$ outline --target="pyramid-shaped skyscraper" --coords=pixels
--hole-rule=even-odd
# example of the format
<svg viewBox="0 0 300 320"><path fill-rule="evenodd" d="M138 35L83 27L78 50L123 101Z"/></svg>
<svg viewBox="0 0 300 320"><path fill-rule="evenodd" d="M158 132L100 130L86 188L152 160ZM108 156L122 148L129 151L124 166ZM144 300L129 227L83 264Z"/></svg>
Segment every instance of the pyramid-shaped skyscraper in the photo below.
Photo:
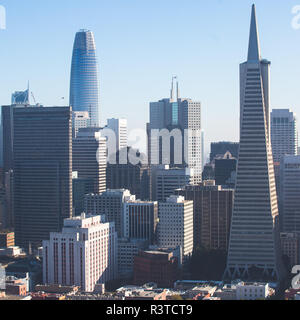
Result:
<svg viewBox="0 0 300 320"><path fill-rule="evenodd" d="M270 62L261 58L259 36L256 17L255 5L253 5L252 11L248 58L246 62L240 65L240 145L234 206L227 265L224 278L229 279L250 279L255 280L270 279L279 280L281 276L281 259L279 243L278 216L278 210L273 161L270 136L270 103L269 84Z"/></svg>

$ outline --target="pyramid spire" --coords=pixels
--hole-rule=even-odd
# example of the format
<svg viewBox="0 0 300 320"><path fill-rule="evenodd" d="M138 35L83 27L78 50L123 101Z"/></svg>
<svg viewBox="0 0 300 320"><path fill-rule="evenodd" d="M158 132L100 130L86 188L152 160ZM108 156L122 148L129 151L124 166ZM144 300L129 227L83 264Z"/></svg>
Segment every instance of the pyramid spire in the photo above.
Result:
<svg viewBox="0 0 300 320"><path fill-rule="evenodd" d="M254 4L253 3L252 10L251 22L250 33L249 45L248 56L248 61L257 61L261 60L260 44L259 37L257 22L256 13L256 8Z"/></svg>

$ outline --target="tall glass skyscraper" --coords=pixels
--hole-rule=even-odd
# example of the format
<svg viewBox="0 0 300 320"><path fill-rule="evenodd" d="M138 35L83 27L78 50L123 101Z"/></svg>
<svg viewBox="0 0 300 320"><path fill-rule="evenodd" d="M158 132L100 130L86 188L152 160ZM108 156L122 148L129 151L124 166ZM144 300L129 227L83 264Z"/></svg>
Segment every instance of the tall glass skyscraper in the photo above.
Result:
<svg viewBox="0 0 300 320"><path fill-rule="evenodd" d="M76 33L73 51L70 87L70 104L75 112L79 112L88 111L90 116L90 126L97 127L100 125L99 104L99 88L98 65L96 53L96 47L93 33L88 30L81 30Z"/></svg>

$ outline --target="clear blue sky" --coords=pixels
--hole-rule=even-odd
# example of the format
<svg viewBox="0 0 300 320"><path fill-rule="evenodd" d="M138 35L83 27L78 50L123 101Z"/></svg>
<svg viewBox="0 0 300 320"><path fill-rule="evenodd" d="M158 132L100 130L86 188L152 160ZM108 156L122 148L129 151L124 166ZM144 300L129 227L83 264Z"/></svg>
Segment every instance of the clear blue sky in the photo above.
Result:
<svg viewBox="0 0 300 320"><path fill-rule="evenodd" d="M130 128L143 128L148 118L148 103L168 96L170 88L171 76L176 74L179 78L182 96L202 101L203 105L203 125L206 136L206 142L224 140L238 140L239 118L239 64L246 59L252 1L244 0L56 0L0 0L0 5L5 5L7 12L7 30L0 30L0 105L9 104L12 91L26 89L28 79L37 101L45 105L62 105L61 97L65 97L68 103L69 77L72 49L75 33L82 28L89 28L95 33L100 69L101 91L101 116L103 124L108 117L128 117ZM257 0L256 2L263 57L272 61L271 76L271 100L273 108L290 107L300 116L300 30L295 30L290 26L293 16L291 12L293 6L300 4L300 0Z"/></svg>

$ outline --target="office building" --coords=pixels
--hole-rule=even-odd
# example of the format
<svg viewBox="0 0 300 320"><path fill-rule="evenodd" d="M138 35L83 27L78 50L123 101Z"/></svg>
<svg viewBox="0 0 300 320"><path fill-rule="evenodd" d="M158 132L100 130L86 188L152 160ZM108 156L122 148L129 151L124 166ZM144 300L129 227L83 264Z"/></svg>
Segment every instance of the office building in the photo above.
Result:
<svg viewBox="0 0 300 320"><path fill-rule="evenodd" d="M157 243L159 247L166 248L175 248L181 245L182 249L183 259L185 260L189 258L192 254L194 246L193 239L193 201L185 200L185 198L181 196L176 196L171 196L164 202L159 203L159 222L157 228Z"/></svg>
<svg viewBox="0 0 300 320"><path fill-rule="evenodd" d="M284 155L297 155L298 149L298 136L297 121L296 116L291 110L287 109L273 109L271 113L271 137L273 156L274 162L280 162Z"/></svg>
<svg viewBox="0 0 300 320"><path fill-rule="evenodd" d="M121 190L108 190L100 194L89 194L85 196L85 213L93 215L101 215L105 214L107 221L111 222L115 222L115 227L119 238L122 237L122 228L123 224L122 220L123 212L123 203L128 200L135 200L135 196L131 194L129 190L119 189Z"/></svg>
<svg viewBox="0 0 300 320"><path fill-rule="evenodd" d="M13 190L13 203L16 245L27 249L41 246L42 240L49 239L49 233L61 230L64 220L72 215L72 112L70 107L40 107L13 107Z"/></svg>
<svg viewBox="0 0 300 320"><path fill-rule="evenodd" d="M203 135L201 125L202 120L201 113L201 103L186 99L180 98L178 85L177 81L177 92L175 95L174 84L174 77L172 81L171 97L168 99L163 99L157 102L150 102L150 121L147 126L148 140L148 154L151 165L170 165L170 167L179 166L189 168L194 170L196 184L202 181L202 141Z"/></svg>
<svg viewBox="0 0 300 320"><path fill-rule="evenodd" d="M120 150L124 148L127 148L128 144L128 137L127 120L125 119L116 119L112 118L114 119L108 119L106 128L110 129L111 130L115 133L116 141L116 151Z"/></svg>
<svg viewBox="0 0 300 320"><path fill-rule="evenodd" d="M129 199L124 202L123 207L123 231L122 236L127 238L134 239L138 239L147 240L150 244L154 244L155 239L158 220L158 203L150 201L144 201Z"/></svg>
<svg viewBox="0 0 300 320"><path fill-rule="evenodd" d="M78 171L78 178L93 179L93 193L97 194L106 191L106 160L107 162L106 138L102 137L101 133L99 128L83 128L79 130L76 138L73 141L73 171Z"/></svg>
<svg viewBox="0 0 300 320"><path fill-rule="evenodd" d="M281 230L284 232L296 232L300 234L300 156L293 156L285 155L282 159L280 169L280 186L281 184L280 193L281 198L280 201L280 214Z"/></svg>
<svg viewBox="0 0 300 320"><path fill-rule="evenodd" d="M163 288L172 288L174 284L178 279L180 275L178 264L178 258L174 256L172 252L165 252L157 250L149 250L147 251L140 251L138 255L134 259L134 283L137 285L143 285L147 283L156 283L158 287Z"/></svg>
<svg viewBox="0 0 300 320"><path fill-rule="evenodd" d="M152 198L156 201L165 201L169 196L174 195L175 190L181 188L185 187L187 185L194 184L195 180L194 179L194 173L193 169L179 168L171 168L166 165L164 166L152 167Z"/></svg>
<svg viewBox="0 0 300 320"><path fill-rule="evenodd" d="M226 186L231 188L235 188L236 172L237 163L237 159L231 156L230 152L227 152L224 156L219 158L215 158L215 179L216 185L221 185Z"/></svg>
<svg viewBox="0 0 300 320"><path fill-rule="evenodd" d="M87 128L91 126L90 122L90 118L89 113L88 111L73 111L72 117L73 115L72 126L72 134L73 138L76 138L78 133L79 129L83 128Z"/></svg>
<svg viewBox="0 0 300 320"><path fill-rule="evenodd" d="M127 164L121 164L119 160L119 150L117 153L117 163L115 164L108 163L106 173L106 181L108 189L128 189L132 194L136 195L136 199L146 200L150 199L151 184L150 169L149 165L141 163L135 164L130 163L128 156L130 150L135 151L138 157L140 156L139 151L128 147L127 150Z"/></svg>
<svg viewBox="0 0 300 320"><path fill-rule="evenodd" d="M296 265L299 265L300 261L299 250L300 249L299 244L299 234L297 233L282 233L280 234L282 255L288 257L290 265L290 268L292 268Z"/></svg>
<svg viewBox="0 0 300 320"><path fill-rule="evenodd" d="M218 142L214 143L211 143L211 149L210 158L210 162L211 162L217 157L221 155L222 156L226 154L229 151L232 156L232 157L237 159L238 158L239 148L239 143L231 142Z"/></svg>
<svg viewBox="0 0 300 320"><path fill-rule="evenodd" d="M123 279L129 279L133 278L134 264L134 260L141 250L146 250L149 244L150 243L146 240L132 239L125 238L122 238L118 239L118 278Z"/></svg>
<svg viewBox="0 0 300 320"><path fill-rule="evenodd" d="M99 127L100 123L99 106L99 86L98 63L96 53L96 47L93 32L88 30L81 30L76 33L73 50L70 85L70 104L74 112L88 112L90 119L90 126L95 127Z"/></svg>
<svg viewBox="0 0 300 320"><path fill-rule="evenodd" d="M115 231L114 223L107 223L104 216L87 216L83 213L82 216L64 220L64 227L60 233L52 232L50 235L50 240L43 241L43 281L45 285L58 284L65 286L80 286L83 292L93 292L97 284L103 284L117 278L117 235Z"/></svg>
<svg viewBox="0 0 300 320"><path fill-rule="evenodd" d="M204 181L201 185L193 186L187 186L183 189L175 190L177 195L184 196L186 200L193 200L194 218L194 247L203 247L209 250L217 250L228 251L232 212L234 199L234 190L224 188L221 186L216 186L214 181Z"/></svg>
<svg viewBox="0 0 300 320"><path fill-rule="evenodd" d="M92 193L94 190L94 180L91 178L78 178L78 172L73 172L72 182L73 188L73 213L77 216L81 215L85 210L84 205L85 195Z"/></svg>
<svg viewBox="0 0 300 320"><path fill-rule="evenodd" d="M279 229L278 210L270 131L270 101L269 82L270 62L261 58L255 4L252 8L251 24L248 57L247 62L241 64L240 69L241 110L240 119L240 145L235 194L229 249L225 278L250 279L267 278L273 281L279 280L282 276Z"/></svg>

